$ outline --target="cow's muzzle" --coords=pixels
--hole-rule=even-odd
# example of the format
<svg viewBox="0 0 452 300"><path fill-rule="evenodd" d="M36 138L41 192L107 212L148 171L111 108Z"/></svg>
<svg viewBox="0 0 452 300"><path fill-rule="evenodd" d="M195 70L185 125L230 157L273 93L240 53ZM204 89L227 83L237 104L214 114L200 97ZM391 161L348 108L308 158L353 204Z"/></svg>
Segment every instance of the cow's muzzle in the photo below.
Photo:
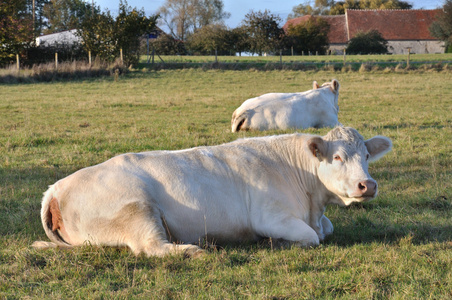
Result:
<svg viewBox="0 0 452 300"><path fill-rule="evenodd" d="M377 189L377 183L373 180L365 180L360 182L359 181L357 188L355 197L373 197L376 195Z"/></svg>

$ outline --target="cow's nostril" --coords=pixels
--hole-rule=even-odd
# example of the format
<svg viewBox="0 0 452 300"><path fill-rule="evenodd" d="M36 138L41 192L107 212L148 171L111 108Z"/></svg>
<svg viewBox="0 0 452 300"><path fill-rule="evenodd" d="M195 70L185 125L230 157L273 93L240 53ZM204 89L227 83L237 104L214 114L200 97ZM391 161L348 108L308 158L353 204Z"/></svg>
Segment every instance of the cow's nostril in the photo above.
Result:
<svg viewBox="0 0 452 300"><path fill-rule="evenodd" d="M367 188L365 184L362 184L361 181L358 185L358 187L361 191L365 191Z"/></svg>

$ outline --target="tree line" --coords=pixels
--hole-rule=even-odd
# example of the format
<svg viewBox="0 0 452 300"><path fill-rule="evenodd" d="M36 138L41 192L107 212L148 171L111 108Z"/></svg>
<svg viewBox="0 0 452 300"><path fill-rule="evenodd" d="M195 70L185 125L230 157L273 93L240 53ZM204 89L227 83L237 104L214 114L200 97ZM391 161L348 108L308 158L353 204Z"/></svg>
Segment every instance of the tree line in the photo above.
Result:
<svg viewBox="0 0 452 300"><path fill-rule="evenodd" d="M76 29L82 43L66 50L66 45L60 45L68 54L68 58L84 55L88 52L103 60L111 61L118 57L119 49L123 51L125 62L129 64L136 63L143 45L143 35L156 31L158 25L168 30L152 42L153 48L160 54L201 54L235 55L237 53L247 52L260 55L282 51L286 54L316 53L323 54L327 51L329 25L324 19L314 17L301 24L282 29L282 19L269 11L250 11L236 28L228 28L224 23L231 13L225 12L222 0L166 0L155 15L146 16L144 10L130 7L125 0L120 0L117 14L113 15L109 10L101 11L94 1L72 0L1 0L0 5L0 65L14 61L16 54L27 57L42 56L44 50L33 44L38 35ZM295 6L289 17L343 14L346 9L408 9L413 8L409 3L397 0L347 0L343 1L323 0L315 0L314 5L309 2ZM443 9L431 29L432 34L451 45L452 21L452 0L446 0ZM371 43L374 47L373 52L385 50L385 42L377 32L358 34L359 42L350 43L361 47Z"/></svg>
<svg viewBox="0 0 452 300"><path fill-rule="evenodd" d="M141 37L155 29L157 24L158 14L147 17L143 9L132 8L128 5L126 0L119 0L118 12L114 17L108 9L103 11L91 1L91 4L82 0L1 0L0 5L0 54L0 64L7 64L13 62L17 53L25 60L41 62L42 57L58 52L61 58L72 60L88 57L88 53L104 61L113 61L118 58L120 50L123 54L123 62L128 65L137 63L139 58ZM49 34L77 28L77 35L82 43L71 44L57 44L50 47L36 47L35 38L42 34Z"/></svg>

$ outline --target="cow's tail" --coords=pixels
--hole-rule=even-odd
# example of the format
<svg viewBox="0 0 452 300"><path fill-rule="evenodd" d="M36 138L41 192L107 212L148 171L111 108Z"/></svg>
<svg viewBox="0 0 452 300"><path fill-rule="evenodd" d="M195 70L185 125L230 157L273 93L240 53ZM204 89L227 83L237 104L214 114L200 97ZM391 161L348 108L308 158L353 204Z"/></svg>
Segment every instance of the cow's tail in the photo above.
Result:
<svg viewBox="0 0 452 300"><path fill-rule="evenodd" d="M240 131L247 118L248 117L246 112L242 112L241 114L237 115L236 111L232 114L231 127L232 132L236 132Z"/></svg>
<svg viewBox="0 0 452 300"><path fill-rule="evenodd" d="M60 233L64 231L64 226L62 220L61 213L59 207L59 203L57 199L54 195L55 191L55 185L52 185L45 193L42 201L41 216L41 220L46 234L52 242L42 241L35 241L31 246L37 249L43 249L60 247L67 248L72 246L68 242L64 240Z"/></svg>

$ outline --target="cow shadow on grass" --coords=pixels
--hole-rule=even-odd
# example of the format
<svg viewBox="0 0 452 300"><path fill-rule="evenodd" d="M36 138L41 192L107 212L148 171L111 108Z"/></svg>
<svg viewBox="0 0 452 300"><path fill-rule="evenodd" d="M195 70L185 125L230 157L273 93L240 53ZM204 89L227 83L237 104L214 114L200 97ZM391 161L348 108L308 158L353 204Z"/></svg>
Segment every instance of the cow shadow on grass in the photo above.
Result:
<svg viewBox="0 0 452 300"><path fill-rule="evenodd" d="M376 210L385 209L394 210L390 204L380 203L356 203L344 209L353 213L359 211L350 218L343 222L339 219L333 220L334 230L333 234L326 239L324 244L328 245L349 246L360 244L374 243L395 244L399 243L401 239L409 237L412 244L422 244L432 242L447 242L452 241L452 221L439 225L428 222L416 221L404 221L395 222L388 219L393 218L401 211L393 213L396 215L383 217L380 212L378 217L372 219L372 210ZM446 219L452 210L452 201L444 196L439 196L422 202L412 203L408 205L400 210L405 211L405 216L400 216L396 219L404 218L408 220L413 220L408 216L412 210L416 214L428 213Z"/></svg>

